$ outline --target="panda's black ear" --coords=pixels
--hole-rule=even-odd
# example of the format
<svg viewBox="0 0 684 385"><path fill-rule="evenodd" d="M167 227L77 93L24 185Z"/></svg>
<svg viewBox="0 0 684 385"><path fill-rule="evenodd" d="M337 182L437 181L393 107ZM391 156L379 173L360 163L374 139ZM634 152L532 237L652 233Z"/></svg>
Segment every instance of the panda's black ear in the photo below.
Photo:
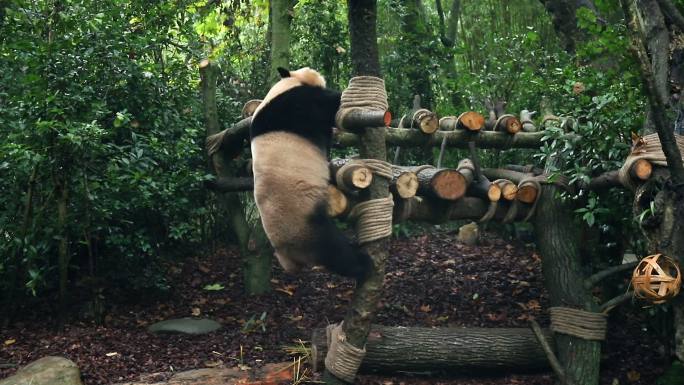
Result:
<svg viewBox="0 0 684 385"><path fill-rule="evenodd" d="M278 67L277 70L282 78L286 78L291 76L290 73L290 71L285 68L281 67Z"/></svg>

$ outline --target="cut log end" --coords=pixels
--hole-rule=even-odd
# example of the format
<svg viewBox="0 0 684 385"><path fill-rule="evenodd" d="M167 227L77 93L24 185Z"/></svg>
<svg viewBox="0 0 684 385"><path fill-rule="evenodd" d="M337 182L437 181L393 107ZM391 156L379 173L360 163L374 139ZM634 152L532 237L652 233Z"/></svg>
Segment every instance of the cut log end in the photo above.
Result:
<svg viewBox="0 0 684 385"><path fill-rule="evenodd" d="M493 183L489 186L487 193L488 200L492 202L496 202L500 200L502 195L502 193L501 189L497 184Z"/></svg>
<svg viewBox="0 0 684 385"><path fill-rule="evenodd" d="M202 59L199 64L199 68L204 68L210 65L210 60L208 59Z"/></svg>
<svg viewBox="0 0 684 385"><path fill-rule="evenodd" d="M462 197L465 193L467 186L467 182L464 176L456 170L450 169L443 170L440 170L433 178L431 182L431 186L433 190L439 198L447 200L456 200Z"/></svg>
<svg viewBox="0 0 684 385"><path fill-rule="evenodd" d="M432 134L438 130L439 126L439 124L438 120L434 114L432 114L424 117L420 122L420 129L423 133L428 134Z"/></svg>
<svg viewBox="0 0 684 385"><path fill-rule="evenodd" d="M522 184L518 189L516 197L520 202L531 204L536 200L538 193L537 189L534 185L530 184Z"/></svg>
<svg viewBox="0 0 684 385"><path fill-rule="evenodd" d="M508 180L504 179L500 179L494 182L497 184L501 190L501 194L504 199L510 201L515 200L518 190L517 186L512 182Z"/></svg>
<svg viewBox="0 0 684 385"><path fill-rule="evenodd" d="M397 194L403 199L407 199L415 196L418 189L419 185L418 179L415 173L411 172L406 172L397 177L395 186Z"/></svg>
<svg viewBox="0 0 684 385"><path fill-rule="evenodd" d="M261 104L262 100L258 99L253 99L246 102L243 107L242 110L241 114L243 119L249 117L251 117L254 113L257 107Z"/></svg>
<svg viewBox="0 0 684 385"><path fill-rule="evenodd" d="M392 115L390 111L385 111L383 117L384 126L388 128L392 119Z"/></svg>
<svg viewBox="0 0 684 385"><path fill-rule="evenodd" d="M510 118L506 119L505 118L504 126L505 130L509 133L511 134L515 134L519 132L522 128L522 124L521 123L517 118L513 117Z"/></svg>
<svg viewBox="0 0 684 385"><path fill-rule="evenodd" d="M340 216L346 212L348 208L349 204L348 200L344 193L333 185L328 185L328 214L332 217L336 217Z"/></svg>
<svg viewBox="0 0 684 385"><path fill-rule="evenodd" d="M644 181L649 179L652 173L653 169L652 163L645 159L639 159L630 167L630 174L634 179L638 179Z"/></svg>
<svg viewBox="0 0 684 385"><path fill-rule="evenodd" d="M371 184L373 177L372 171L366 167L360 166L352 171L351 176L351 184L355 187L359 189L365 189Z"/></svg>
<svg viewBox="0 0 684 385"><path fill-rule="evenodd" d="M459 128L464 129L471 131L479 131L483 128L485 124L485 120L484 116L476 112L472 111L468 111L460 116L460 118L457 123Z"/></svg>

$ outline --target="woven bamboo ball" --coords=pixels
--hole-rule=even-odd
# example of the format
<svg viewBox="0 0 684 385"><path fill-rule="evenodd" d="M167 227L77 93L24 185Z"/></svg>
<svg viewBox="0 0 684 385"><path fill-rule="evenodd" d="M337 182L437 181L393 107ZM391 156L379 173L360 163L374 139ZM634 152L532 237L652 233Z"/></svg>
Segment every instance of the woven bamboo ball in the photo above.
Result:
<svg viewBox="0 0 684 385"><path fill-rule="evenodd" d="M681 277L679 268L676 262L670 258L661 254L655 254L642 259L633 272L631 283L634 289L635 296L649 301L655 304L659 304L674 297L679 293L681 285Z"/></svg>

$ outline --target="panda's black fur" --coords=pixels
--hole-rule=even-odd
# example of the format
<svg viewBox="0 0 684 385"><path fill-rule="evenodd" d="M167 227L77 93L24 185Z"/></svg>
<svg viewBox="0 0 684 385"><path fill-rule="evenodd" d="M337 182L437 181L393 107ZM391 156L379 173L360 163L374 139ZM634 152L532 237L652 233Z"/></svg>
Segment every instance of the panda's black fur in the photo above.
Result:
<svg viewBox="0 0 684 385"><path fill-rule="evenodd" d="M264 100L253 117L250 132L252 143L255 184L255 196L266 234L274 247L276 255L284 268L295 271L304 266L321 265L331 272L344 276L363 279L371 269L372 262L369 256L342 234L327 213L327 186L329 179L327 159L332 137L335 115L340 105L340 93L323 87L302 82L284 90L278 94ZM326 170L325 181L321 172L316 175L305 175L280 164L264 164L263 157L255 157L257 153L278 148L282 151L282 145L272 144L277 142L294 143L300 147L310 145L324 155L299 159L313 148L286 148L288 162L305 166L313 162L325 162L325 164L316 164L316 170ZM301 199L295 202L302 205L291 204L293 197L307 196L311 203L302 203ZM311 191L302 192L299 186L315 186ZM278 69L282 77L290 76L290 71Z"/></svg>

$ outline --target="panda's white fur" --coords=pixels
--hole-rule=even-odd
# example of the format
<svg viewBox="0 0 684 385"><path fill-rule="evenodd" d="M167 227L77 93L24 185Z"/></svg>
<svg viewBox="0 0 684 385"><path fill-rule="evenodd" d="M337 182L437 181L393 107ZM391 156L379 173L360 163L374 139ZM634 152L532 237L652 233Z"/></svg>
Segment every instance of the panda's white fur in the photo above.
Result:
<svg viewBox="0 0 684 385"><path fill-rule="evenodd" d="M263 101L255 111L250 132L254 179L254 194L264 229L275 250L276 258L287 272L296 272L307 266L322 265L332 272L346 276L362 278L370 268L370 258L341 233L327 214L327 205L329 178L327 151L331 139L335 113L339 107L340 96L338 92L325 89L325 80L318 72L307 67L294 71L279 70L283 77L269 91Z"/></svg>

